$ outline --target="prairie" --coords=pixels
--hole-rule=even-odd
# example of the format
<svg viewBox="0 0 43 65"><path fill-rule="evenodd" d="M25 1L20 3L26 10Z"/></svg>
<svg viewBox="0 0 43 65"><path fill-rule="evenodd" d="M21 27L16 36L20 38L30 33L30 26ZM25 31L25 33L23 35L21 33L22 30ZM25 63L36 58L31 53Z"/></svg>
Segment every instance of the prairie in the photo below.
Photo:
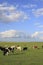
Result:
<svg viewBox="0 0 43 65"><path fill-rule="evenodd" d="M27 47L29 48L25 51L22 50L21 52L18 50L14 50L14 54L10 52L8 56L4 56L1 50L0 51L0 65L43 65L43 47L42 49L43 42L0 42L0 46L7 46L5 45L9 46L16 45L20 45L22 48L23 50L23 47ZM39 49L33 49L33 45L37 45Z"/></svg>

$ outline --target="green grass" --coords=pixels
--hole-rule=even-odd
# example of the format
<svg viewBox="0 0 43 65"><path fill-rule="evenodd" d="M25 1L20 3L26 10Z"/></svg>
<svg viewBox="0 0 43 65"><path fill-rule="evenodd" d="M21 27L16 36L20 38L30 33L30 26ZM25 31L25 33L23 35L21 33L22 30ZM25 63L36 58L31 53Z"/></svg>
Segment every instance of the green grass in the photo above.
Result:
<svg viewBox="0 0 43 65"><path fill-rule="evenodd" d="M5 45L9 46L14 45L21 45L23 49L24 46L27 46L28 48L28 50L26 51L22 51L20 52L16 50L15 49L14 54L11 53L7 56L3 56L2 52L0 50L0 65L43 65L43 50L41 46L43 45L43 42L16 42L18 43L14 42L0 42L0 46L5 46ZM33 49L32 47L33 45L37 45L40 49Z"/></svg>

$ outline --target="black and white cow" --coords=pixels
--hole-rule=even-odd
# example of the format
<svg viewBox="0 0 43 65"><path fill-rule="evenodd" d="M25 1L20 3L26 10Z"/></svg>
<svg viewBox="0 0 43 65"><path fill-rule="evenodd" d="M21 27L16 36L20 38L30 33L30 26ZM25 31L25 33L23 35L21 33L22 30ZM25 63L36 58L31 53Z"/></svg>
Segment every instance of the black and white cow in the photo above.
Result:
<svg viewBox="0 0 43 65"><path fill-rule="evenodd" d="M15 46L10 46L12 47L8 47L9 51L13 53L14 53Z"/></svg>
<svg viewBox="0 0 43 65"><path fill-rule="evenodd" d="M0 49L3 53L3 55L8 55L9 54L9 50L7 48L0 46Z"/></svg>

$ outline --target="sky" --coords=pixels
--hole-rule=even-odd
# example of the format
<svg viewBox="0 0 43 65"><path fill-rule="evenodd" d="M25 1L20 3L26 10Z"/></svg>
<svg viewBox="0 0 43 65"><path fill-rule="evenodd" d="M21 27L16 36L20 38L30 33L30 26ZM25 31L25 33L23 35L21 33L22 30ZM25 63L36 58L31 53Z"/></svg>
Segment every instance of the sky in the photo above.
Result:
<svg viewBox="0 0 43 65"><path fill-rule="evenodd" d="M19 41L24 42L22 41L29 42L34 41L43 42L43 0L0 0L0 41Z"/></svg>

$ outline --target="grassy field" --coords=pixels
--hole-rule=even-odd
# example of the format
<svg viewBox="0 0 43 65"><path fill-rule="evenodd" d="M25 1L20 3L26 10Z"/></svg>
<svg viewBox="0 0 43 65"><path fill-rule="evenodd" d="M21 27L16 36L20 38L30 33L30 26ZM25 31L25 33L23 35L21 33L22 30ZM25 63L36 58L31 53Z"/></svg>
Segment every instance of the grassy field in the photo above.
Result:
<svg viewBox="0 0 43 65"><path fill-rule="evenodd" d="M15 45L19 45L23 48L25 46L29 47L28 48L28 50L24 51L20 51L22 52L15 50L13 55L11 52L8 56L3 56L2 51L0 51L0 65L43 65L43 49L42 48L43 42L0 42L0 46L7 46L5 45L10 46ZM37 45L39 49L35 49L31 48L34 46L33 45Z"/></svg>

